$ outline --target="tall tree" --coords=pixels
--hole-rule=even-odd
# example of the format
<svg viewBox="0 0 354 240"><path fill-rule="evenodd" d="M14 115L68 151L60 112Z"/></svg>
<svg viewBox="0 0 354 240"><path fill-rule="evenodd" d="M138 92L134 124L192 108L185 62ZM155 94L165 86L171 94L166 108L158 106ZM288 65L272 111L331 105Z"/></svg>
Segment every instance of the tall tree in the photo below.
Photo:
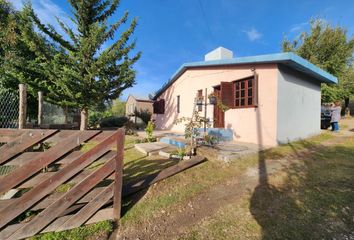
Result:
<svg viewBox="0 0 354 240"><path fill-rule="evenodd" d="M108 20L115 12L120 2L119 0L84 0L80 1L72 0L68 0L72 8L73 17L71 19L72 23L75 27L71 28L62 21L58 19L60 26L67 36L62 36L55 30L53 26L43 24L28 4L26 7L31 9L31 17L40 30L50 38L61 50L56 53L54 57L48 57L46 52L41 49L36 49L37 55L47 59L47 64L44 65L46 76L46 85L50 89L49 97L61 101L61 105L75 106L81 108L81 119L80 130L87 129L88 111L90 107L105 101L118 98L123 90L132 86L135 82L135 72L132 65L140 58L140 52L132 55L132 51L135 47L135 41L129 41L136 27L137 23L136 18L132 19L128 28L125 30L120 31L120 27L128 21L128 12L125 12L122 18L108 26ZM110 46L104 49L102 48L111 40ZM118 39L115 37L118 30L120 34Z"/></svg>
<svg viewBox="0 0 354 240"><path fill-rule="evenodd" d="M42 66L45 64L44 59L39 59L35 53L34 48L40 48L45 49L46 52L51 52L52 56L56 51L54 47L34 30L33 24L26 10L16 11L8 1L4 0L0 0L0 83L0 87L14 92L18 90L18 83L26 83L29 87L28 111L29 115L35 116L37 109L37 90L46 90L44 85L41 84L45 78ZM25 40L29 38L36 39L37 44L35 45L27 44L29 43Z"/></svg>
<svg viewBox="0 0 354 240"><path fill-rule="evenodd" d="M294 52L300 56L308 60L312 63L322 68L332 74L338 77L339 81L339 86L332 86L325 84L322 85L322 101L327 102L336 100L343 98L347 104L349 102L349 98L354 92L353 56L354 52L354 37L347 37L347 30L339 26L334 27L325 21L320 19L315 19L310 22L311 25L310 32L304 32L292 42L286 39L283 40L282 45L283 52Z"/></svg>

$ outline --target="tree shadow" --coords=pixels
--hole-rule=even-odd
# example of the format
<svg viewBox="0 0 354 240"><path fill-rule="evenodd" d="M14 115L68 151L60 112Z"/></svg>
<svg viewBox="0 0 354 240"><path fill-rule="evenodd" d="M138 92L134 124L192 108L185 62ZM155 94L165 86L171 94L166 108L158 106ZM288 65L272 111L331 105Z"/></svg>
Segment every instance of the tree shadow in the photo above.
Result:
<svg viewBox="0 0 354 240"><path fill-rule="evenodd" d="M149 157L148 159L137 159L129 162L125 164L124 168L123 181L123 186L127 187L123 188L123 197L122 206L121 217L125 215L141 198L143 198L149 189L150 186L144 188L140 190L137 185L141 184L145 184L149 185L160 172L165 169L178 163L178 161L173 160L169 159L165 159Z"/></svg>
<svg viewBox="0 0 354 240"><path fill-rule="evenodd" d="M307 141L302 141L294 144L288 144L291 149L291 154L300 160L291 164L286 168L282 170L286 174L282 180L282 184L273 184L269 183L269 179L272 175L267 173L267 158L262 151L259 155L259 183L252 195L250 202L250 212L262 228L262 239L351 239L354 235L354 147L342 146L324 146Z"/></svg>

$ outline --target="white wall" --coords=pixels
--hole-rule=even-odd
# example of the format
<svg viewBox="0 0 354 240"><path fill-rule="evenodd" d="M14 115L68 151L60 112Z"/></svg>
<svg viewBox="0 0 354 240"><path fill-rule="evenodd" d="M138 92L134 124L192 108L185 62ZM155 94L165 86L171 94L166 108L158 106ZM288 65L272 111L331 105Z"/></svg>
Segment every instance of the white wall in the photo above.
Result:
<svg viewBox="0 0 354 240"><path fill-rule="evenodd" d="M300 73L283 66L279 65L278 92L277 135L278 143L286 143L290 141L301 139L320 133L320 116L321 94L320 83L313 79Z"/></svg>

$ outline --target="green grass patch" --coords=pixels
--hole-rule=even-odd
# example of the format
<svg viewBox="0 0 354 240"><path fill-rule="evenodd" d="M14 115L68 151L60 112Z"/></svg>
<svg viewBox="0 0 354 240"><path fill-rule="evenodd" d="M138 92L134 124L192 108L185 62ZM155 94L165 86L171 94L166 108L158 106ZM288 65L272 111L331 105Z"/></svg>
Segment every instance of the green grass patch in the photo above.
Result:
<svg viewBox="0 0 354 240"><path fill-rule="evenodd" d="M107 239L113 229L113 225L112 222L108 221L105 221L81 227L70 230L59 232L53 232L41 234L31 238L29 239L33 240L74 240L103 239Z"/></svg>
<svg viewBox="0 0 354 240"><path fill-rule="evenodd" d="M99 143L95 141L88 141L90 142L86 142L81 145L80 151L84 153L87 152L93 148Z"/></svg>
<svg viewBox="0 0 354 240"><path fill-rule="evenodd" d="M317 148L317 151L302 156L289 167L280 173L268 177L268 184L260 185L249 195L244 197L238 202L221 208L216 214L192 229L182 239L345 239L352 234L354 223L354 173L354 138L347 138L345 142L334 146ZM322 140L315 139L307 145L296 143L302 149L308 146L313 150L312 144Z"/></svg>
<svg viewBox="0 0 354 240"><path fill-rule="evenodd" d="M54 191L60 193L65 193L69 191L75 184L71 183L64 183L66 184L62 184L57 187Z"/></svg>

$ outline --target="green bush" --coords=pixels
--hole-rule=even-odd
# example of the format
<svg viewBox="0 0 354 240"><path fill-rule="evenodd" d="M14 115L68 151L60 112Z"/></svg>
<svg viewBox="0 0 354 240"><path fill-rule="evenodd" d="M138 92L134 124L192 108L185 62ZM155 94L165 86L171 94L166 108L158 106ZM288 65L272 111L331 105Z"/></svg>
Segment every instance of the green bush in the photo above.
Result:
<svg viewBox="0 0 354 240"><path fill-rule="evenodd" d="M147 125L150 120L151 120L151 116L152 114L147 110L143 110L137 111L136 109L135 114L135 116L139 118Z"/></svg>
<svg viewBox="0 0 354 240"><path fill-rule="evenodd" d="M111 116L113 117L107 117L102 119L100 123L100 127L122 127L127 123L129 119L126 117L117 117Z"/></svg>
<svg viewBox="0 0 354 240"><path fill-rule="evenodd" d="M149 142L152 142L153 137L153 133L155 126L153 122L151 121L149 121L146 128L145 129L145 133L146 131L147 138Z"/></svg>

